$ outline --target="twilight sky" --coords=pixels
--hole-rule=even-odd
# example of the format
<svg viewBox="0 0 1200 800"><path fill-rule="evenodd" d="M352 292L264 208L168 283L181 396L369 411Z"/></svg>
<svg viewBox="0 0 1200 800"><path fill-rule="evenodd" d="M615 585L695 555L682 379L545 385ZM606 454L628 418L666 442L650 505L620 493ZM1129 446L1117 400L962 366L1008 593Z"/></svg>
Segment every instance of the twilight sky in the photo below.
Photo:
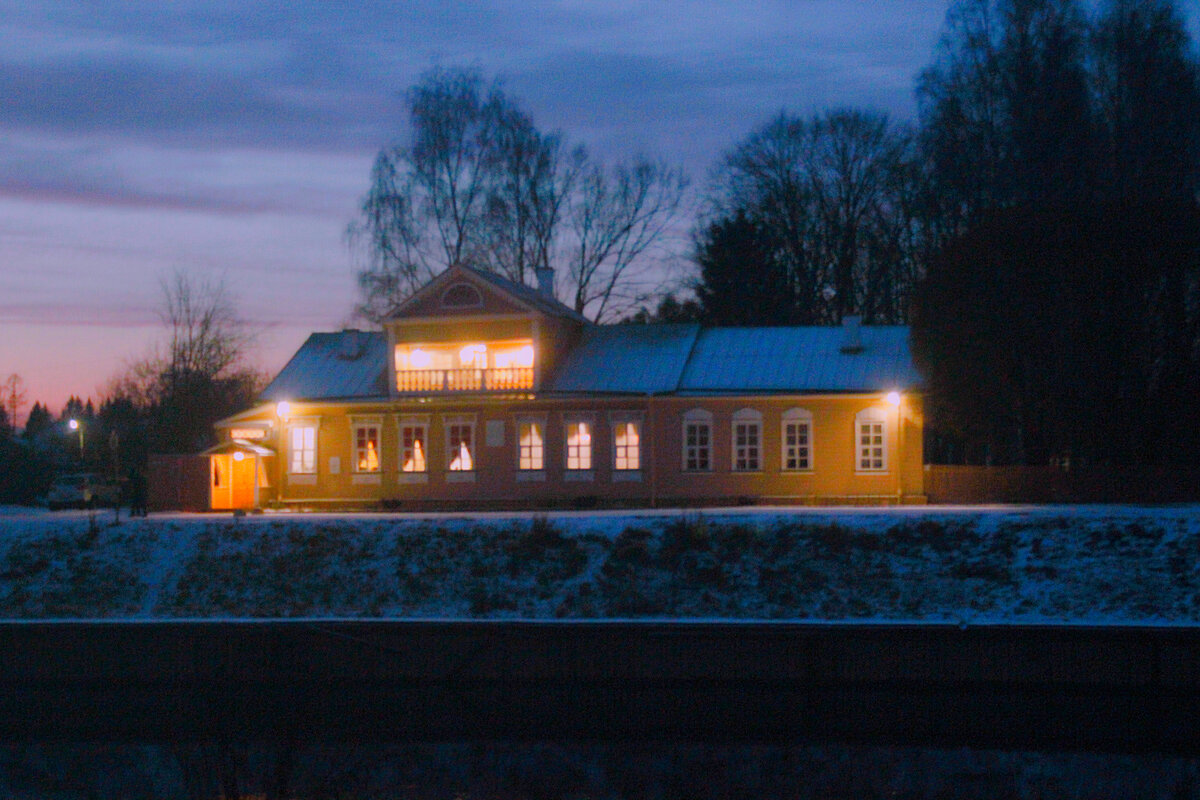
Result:
<svg viewBox="0 0 1200 800"><path fill-rule="evenodd" d="M369 166L378 149L404 135L398 95L432 65L472 65L500 78L544 130L556 129L608 157L642 152L683 164L697 185L720 153L781 108L806 113L843 105L875 107L903 120L914 117L913 77L930 59L945 12L945 0L770 0L646 2L583 0L466 3L461 0L201 2L0 0L0 379L14 371L24 377L31 402L41 399L57 414L69 393L99 398L105 381L159 338L159 277L177 268L226 278L245 316L262 327L253 361L275 373L311 331L337 329L348 319L354 300L353 268L342 235L367 185Z"/></svg>

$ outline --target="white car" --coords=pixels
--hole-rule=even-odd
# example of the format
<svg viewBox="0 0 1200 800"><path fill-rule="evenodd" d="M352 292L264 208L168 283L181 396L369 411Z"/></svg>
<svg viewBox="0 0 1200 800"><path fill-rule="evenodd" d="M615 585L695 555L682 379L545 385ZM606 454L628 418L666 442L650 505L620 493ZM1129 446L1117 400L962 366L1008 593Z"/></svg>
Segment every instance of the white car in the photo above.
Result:
<svg viewBox="0 0 1200 800"><path fill-rule="evenodd" d="M77 473L57 476L54 480L46 497L48 507L52 510L71 507L78 508L114 505L120 498L120 489L118 484L95 473Z"/></svg>

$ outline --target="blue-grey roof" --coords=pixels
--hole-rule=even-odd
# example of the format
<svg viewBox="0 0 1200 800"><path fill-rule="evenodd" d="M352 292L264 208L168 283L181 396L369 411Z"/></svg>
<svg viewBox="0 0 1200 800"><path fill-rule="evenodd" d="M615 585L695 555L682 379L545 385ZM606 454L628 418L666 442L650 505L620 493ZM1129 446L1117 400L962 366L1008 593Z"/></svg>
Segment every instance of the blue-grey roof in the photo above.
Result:
<svg viewBox="0 0 1200 800"><path fill-rule="evenodd" d="M584 327L581 338L542 389L551 393L638 394L723 394L743 392L876 392L920 387L921 380L911 361L907 326L863 326L860 330L861 350L845 353L846 331L833 327L727 328L702 329L696 324L626 325ZM313 333L261 395L264 401L379 398L388 397L386 337L380 332Z"/></svg>
<svg viewBox="0 0 1200 800"><path fill-rule="evenodd" d="M335 333L312 333L299 350L263 392L260 398L269 401L308 399L342 399L387 396L387 341L383 332L365 331L343 331Z"/></svg>
<svg viewBox="0 0 1200 800"><path fill-rule="evenodd" d="M645 325L627 324L607 326L590 326L584 330L581 340L565 359L546 389L556 392L624 393L648 394L675 391L700 328L694 324L671 324Z"/></svg>
<svg viewBox="0 0 1200 800"><path fill-rule="evenodd" d="M842 327L724 328L705 329L700 332L678 386L678 391L692 393L754 391L873 392L917 387L921 380L913 365L909 347L909 328L905 326L861 326L860 332L861 351L843 352L848 336Z"/></svg>

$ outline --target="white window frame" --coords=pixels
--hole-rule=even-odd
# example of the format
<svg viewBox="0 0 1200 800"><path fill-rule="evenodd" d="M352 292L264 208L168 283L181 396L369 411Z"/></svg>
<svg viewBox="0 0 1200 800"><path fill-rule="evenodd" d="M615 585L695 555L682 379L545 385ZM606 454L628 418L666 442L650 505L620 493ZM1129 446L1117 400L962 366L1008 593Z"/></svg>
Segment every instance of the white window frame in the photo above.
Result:
<svg viewBox="0 0 1200 800"><path fill-rule="evenodd" d="M544 473L546 456L546 417L523 416L516 419L517 471L527 476L536 473ZM525 433L531 434L531 440L526 444Z"/></svg>
<svg viewBox="0 0 1200 800"><path fill-rule="evenodd" d="M684 413L681 420L681 470L690 473L712 473L714 465L713 453L714 445L713 426L714 418L712 412L701 408L695 408ZM703 429L708 442L692 444L689 439L689 428L694 428L698 434ZM701 453L703 453L705 466L699 466ZM690 466L694 459L696 466Z"/></svg>
<svg viewBox="0 0 1200 800"><path fill-rule="evenodd" d="M564 417L563 430L563 442L564 470L567 480L587 479L583 476L590 476L594 468L595 460L594 440L596 429L594 415L568 415ZM572 442L572 426L586 426L587 441Z"/></svg>
<svg viewBox="0 0 1200 800"><path fill-rule="evenodd" d="M350 417L351 441L351 455L352 473L362 475L376 475L381 474L383 469L382 452L382 418L378 416L370 416L366 417ZM360 468L360 461L365 451L360 451L359 444L359 437L360 431L370 431L374 431L376 469Z"/></svg>
<svg viewBox="0 0 1200 800"><path fill-rule="evenodd" d="M780 450L781 454L780 465L781 470L785 472L814 472L814 429L812 412L807 409L797 407L789 409L781 415L780 436ZM802 445L798 442L794 445L789 445L788 438L790 426L803 426L806 432L806 444ZM788 466L792 448L798 450L802 447L807 450L806 459L808 463L803 466ZM799 452L795 458L799 459Z"/></svg>
<svg viewBox="0 0 1200 800"><path fill-rule="evenodd" d="M422 476L428 474L430 457L429 446L429 416L402 416L397 419L397 433L398 453L397 470L401 477L408 476ZM405 430L420 431L420 441L423 442L421 456L421 469L406 470L405 466L410 456L415 459L416 453L414 448L406 447L405 438ZM419 440L415 435L413 441Z"/></svg>
<svg viewBox="0 0 1200 800"><path fill-rule="evenodd" d="M644 460L644 427L642 415L638 414L621 413L610 415L612 455L611 461L614 480L636 480L640 476ZM619 445L617 439L619 433L624 433L628 424L636 427L637 443L632 446L636 448L636 466L629 466L629 444ZM626 466L620 466L623 459Z"/></svg>
<svg viewBox="0 0 1200 800"><path fill-rule="evenodd" d="M288 475L316 475L319 461L319 425L317 420L311 419L294 418L288 421L286 428ZM295 433L310 429L312 442L311 447L306 443L299 449L295 447ZM311 450L311 460L306 464L302 455L298 470L297 467L296 452L302 452Z"/></svg>
<svg viewBox="0 0 1200 800"><path fill-rule="evenodd" d="M872 474L881 474L889 472L888 434L889 436L888 413L884 408L871 407L858 412L855 417L854 436L855 471L859 473ZM869 465L864 467L864 456L867 461L875 462L877 447L880 466ZM863 441L864 435L869 435L873 441L865 445ZM876 436L880 439L877 443L873 440Z"/></svg>
<svg viewBox="0 0 1200 800"><path fill-rule="evenodd" d="M744 408L733 414L730 427L731 435L731 471L742 473L754 473L763 471L763 435L762 413L754 409ZM744 425L748 433L753 430L754 443L739 444L738 429ZM739 467L739 460L745 461L745 465Z"/></svg>
<svg viewBox="0 0 1200 800"><path fill-rule="evenodd" d="M445 470L448 475L455 476L472 476L466 480L472 479L478 468L479 454L480 449L478 440L476 419L475 415L455 415L443 417L443 425L445 444ZM469 429L470 446L468 450L471 461L470 469L456 469L452 468L456 455L456 449L452 443L452 428L464 426Z"/></svg>

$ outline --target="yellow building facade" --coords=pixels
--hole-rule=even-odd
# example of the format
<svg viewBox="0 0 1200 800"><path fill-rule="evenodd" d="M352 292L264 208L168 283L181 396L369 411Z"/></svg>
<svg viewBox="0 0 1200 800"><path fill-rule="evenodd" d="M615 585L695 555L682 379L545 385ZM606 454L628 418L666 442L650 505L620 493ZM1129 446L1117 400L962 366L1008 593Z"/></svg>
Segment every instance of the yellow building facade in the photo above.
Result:
<svg viewBox="0 0 1200 800"><path fill-rule="evenodd" d="M595 326L542 292L464 267L452 267L411 298L379 332L348 331L313 335L264 392L261 405L218 423L221 442L209 452L211 508L330 507L414 509L756 503L923 503L923 405L903 326L860 326L855 319L838 328L702 328L694 324Z"/></svg>

